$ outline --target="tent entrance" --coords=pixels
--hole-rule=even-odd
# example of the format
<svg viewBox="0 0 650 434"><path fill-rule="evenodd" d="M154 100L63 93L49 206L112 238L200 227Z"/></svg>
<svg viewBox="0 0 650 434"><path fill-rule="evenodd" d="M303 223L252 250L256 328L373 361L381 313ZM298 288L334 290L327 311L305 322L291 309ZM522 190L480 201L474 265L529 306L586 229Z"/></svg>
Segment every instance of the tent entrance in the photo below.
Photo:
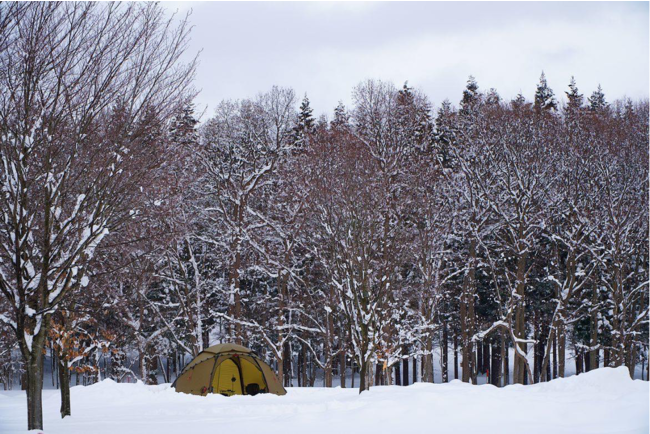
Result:
<svg viewBox="0 0 650 434"><path fill-rule="evenodd" d="M255 395L259 393L267 393L268 391L266 382L263 374L257 363L252 358L244 356L244 357L239 358L245 391L247 395Z"/></svg>
<svg viewBox="0 0 650 434"><path fill-rule="evenodd" d="M218 365L215 371L212 384L213 392L227 396L238 395L242 395L242 391L240 371L238 366L232 359L228 358Z"/></svg>

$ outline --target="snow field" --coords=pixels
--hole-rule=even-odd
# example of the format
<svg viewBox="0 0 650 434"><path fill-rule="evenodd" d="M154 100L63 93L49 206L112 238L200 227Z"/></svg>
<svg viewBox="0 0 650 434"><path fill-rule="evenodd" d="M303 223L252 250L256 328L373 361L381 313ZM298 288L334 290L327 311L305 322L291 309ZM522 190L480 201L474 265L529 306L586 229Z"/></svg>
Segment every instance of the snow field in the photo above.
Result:
<svg viewBox="0 0 650 434"><path fill-rule="evenodd" d="M500 389L490 385L473 386L456 380L447 384L417 383L408 387L380 386L360 395L356 389L326 388L289 388L286 397L270 395L224 397L216 395L201 397L176 393L169 385L120 384L107 380L88 387L79 386L71 388L72 416L61 421L58 413L60 402L58 390L44 391L44 422L46 434L116 434L147 433L166 434L216 432L262 433L269 434L318 433L463 433L536 434L567 433L632 434L649 432L649 382L630 379L626 368L603 368L581 375L530 386L515 385ZM26 433L26 409L24 393L19 391L0 392L0 434Z"/></svg>

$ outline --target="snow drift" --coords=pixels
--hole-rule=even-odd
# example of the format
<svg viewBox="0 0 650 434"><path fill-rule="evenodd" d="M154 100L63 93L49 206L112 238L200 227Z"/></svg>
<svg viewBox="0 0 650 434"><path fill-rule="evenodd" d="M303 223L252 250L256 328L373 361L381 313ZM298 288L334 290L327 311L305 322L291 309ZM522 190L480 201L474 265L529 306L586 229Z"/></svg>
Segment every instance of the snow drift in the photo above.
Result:
<svg viewBox="0 0 650 434"><path fill-rule="evenodd" d="M286 396L265 395L224 397L217 395L202 397L176 393L169 385L119 384L108 379L90 387L72 387L72 417L61 420L58 414L60 400L57 390L46 391L44 399L44 422L47 434L115 433L124 434L137 433L176 434L183 432L227 432L257 432L285 434L298 433L393 433L397 432L436 433L595 433L648 433L649 382L630 379L626 368L603 368L581 375L530 386L515 385L500 389L490 385L472 386L456 380L446 384L417 383L407 387L391 386L375 387L359 396L355 389L289 388ZM24 433L26 425L26 412L24 392L0 392L0 433Z"/></svg>

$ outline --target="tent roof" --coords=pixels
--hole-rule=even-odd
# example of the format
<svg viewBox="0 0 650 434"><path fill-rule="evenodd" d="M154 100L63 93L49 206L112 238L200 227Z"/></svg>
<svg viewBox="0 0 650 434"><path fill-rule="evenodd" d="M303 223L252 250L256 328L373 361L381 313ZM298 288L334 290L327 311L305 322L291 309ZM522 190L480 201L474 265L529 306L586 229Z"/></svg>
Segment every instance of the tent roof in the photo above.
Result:
<svg viewBox="0 0 650 434"><path fill-rule="evenodd" d="M251 353L251 350L243 346L232 343L223 343L216 345L212 346L205 349L204 352L216 354L231 352L244 353Z"/></svg>

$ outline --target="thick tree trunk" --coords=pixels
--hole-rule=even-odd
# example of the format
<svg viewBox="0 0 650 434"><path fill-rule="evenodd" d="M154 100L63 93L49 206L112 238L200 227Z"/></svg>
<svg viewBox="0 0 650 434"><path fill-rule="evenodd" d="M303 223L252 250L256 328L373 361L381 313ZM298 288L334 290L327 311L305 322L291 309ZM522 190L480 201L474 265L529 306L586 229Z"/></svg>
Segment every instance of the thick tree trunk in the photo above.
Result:
<svg viewBox="0 0 650 434"><path fill-rule="evenodd" d="M375 366L375 386L383 385L384 384L383 377L383 373L381 363L376 363Z"/></svg>
<svg viewBox="0 0 650 434"><path fill-rule="evenodd" d="M239 268L241 264L240 254L237 252L237 258L234 265L233 281L234 299L234 304L232 314L233 318L239 320L241 316L241 300L240 285ZM236 321L234 332L234 339L235 343L241 345L243 344L242 333L242 327L240 323Z"/></svg>
<svg viewBox="0 0 650 434"><path fill-rule="evenodd" d="M402 359L403 368L402 369L402 385L404 386L408 386L409 384L409 372L408 357L406 357ZM403 350L403 354L406 355L409 353L408 347L404 345Z"/></svg>
<svg viewBox="0 0 650 434"><path fill-rule="evenodd" d="M515 308L515 328L514 333L517 339L526 339L525 304L525 275L528 255L525 252L520 254L517 263L517 283L515 289L518 299ZM519 352L515 352L515 357L514 374L513 383L525 384L525 379L527 372L527 362L523 356ZM521 353L527 354L527 343L523 342L515 342L514 345L518 347Z"/></svg>
<svg viewBox="0 0 650 434"><path fill-rule="evenodd" d="M395 365L395 385L400 386L402 385L401 376L401 369L400 364L398 361Z"/></svg>
<svg viewBox="0 0 650 434"><path fill-rule="evenodd" d="M583 371L583 354L580 352L579 351L576 355L575 361L576 367L576 374L581 374Z"/></svg>
<svg viewBox="0 0 650 434"><path fill-rule="evenodd" d="M359 393L363 393L362 392L369 389L368 378L368 374L369 362L367 361L361 362L360 377Z"/></svg>
<svg viewBox="0 0 650 434"><path fill-rule="evenodd" d="M499 387L500 383L501 359L500 344L498 343L493 343L491 350L491 365L489 369L489 380L490 384Z"/></svg>
<svg viewBox="0 0 650 434"><path fill-rule="evenodd" d="M418 381L417 372L418 365L417 360L417 356L414 355L412 359L412 368L413 366L412 373L412 377L413 379L412 384L414 384Z"/></svg>
<svg viewBox="0 0 650 434"><path fill-rule="evenodd" d="M472 239L469 246L468 272L464 279L463 284L460 302L460 314L462 365L462 381L476 383L476 373L474 343L471 341L475 331L475 310L474 305L476 257L476 240Z"/></svg>
<svg viewBox="0 0 650 434"><path fill-rule="evenodd" d="M284 386L287 387L292 386L292 377L291 373L292 357L290 345L288 342L285 342L283 346L284 346L283 350L284 354L283 361L283 367L284 375L283 373L284 381Z"/></svg>
<svg viewBox="0 0 650 434"><path fill-rule="evenodd" d="M71 415L70 392L70 378L68 362L67 360L62 361L59 359L58 367L61 398L61 406L60 411L62 419L63 417Z"/></svg>
<svg viewBox="0 0 650 434"><path fill-rule="evenodd" d="M28 425L28 430L43 430L42 405L43 371L43 355L41 351L34 349L31 356L26 365L27 385L27 395Z"/></svg>
<svg viewBox="0 0 650 434"><path fill-rule="evenodd" d="M425 347L426 353L423 357L422 362L422 378L423 382L434 383L433 356L433 339L431 335L426 337L426 342Z"/></svg>
<svg viewBox="0 0 650 434"><path fill-rule="evenodd" d="M558 376L562 379L565 375L565 360L566 338L564 324L560 324L557 329L558 337L557 341L558 351Z"/></svg>
<svg viewBox="0 0 650 434"><path fill-rule="evenodd" d="M283 359L279 358L276 358L277 366L278 381L282 384L286 386L284 382L284 366Z"/></svg>
<svg viewBox="0 0 650 434"><path fill-rule="evenodd" d="M305 387L307 386L307 360L306 345L302 344L304 345L301 345L302 367L302 386Z"/></svg>
<svg viewBox="0 0 650 434"><path fill-rule="evenodd" d="M483 373L487 372L490 368L490 343L488 342L484 342L483 345Z"/></svg>

